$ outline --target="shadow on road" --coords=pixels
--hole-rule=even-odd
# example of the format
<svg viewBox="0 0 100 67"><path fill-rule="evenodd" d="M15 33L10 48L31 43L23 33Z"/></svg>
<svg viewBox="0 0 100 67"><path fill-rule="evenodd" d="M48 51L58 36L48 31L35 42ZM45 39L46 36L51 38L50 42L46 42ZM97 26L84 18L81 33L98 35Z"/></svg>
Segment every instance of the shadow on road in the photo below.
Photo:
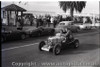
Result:
<svg viewBox="0 0 100 67"><path fill-rule="evenodd" d="M99 65L91 66L94 67L100 67L100 63Z"/></svg>
<svg viewBox="0 0 100 67"><path fill-rule="evenodd" d="M67 49L62 50L61 55L64 55L69 54L67 55L74 54L72 55L79 54L83 53L81 54L86 53L89 51L94 50L99 48L99 45L95 44L81 44L79 48L75 49L72 47L67 48L69 47L65 48Z"/></svg>
<svg viewBox="0 0 100 67"><path fill-rule="evenodd" d="M100 29L93 29L89 30L82 30L77 33L79 34L86 33L95 32L99 32ZM75 34L77 34L76 32Z"/></svg>

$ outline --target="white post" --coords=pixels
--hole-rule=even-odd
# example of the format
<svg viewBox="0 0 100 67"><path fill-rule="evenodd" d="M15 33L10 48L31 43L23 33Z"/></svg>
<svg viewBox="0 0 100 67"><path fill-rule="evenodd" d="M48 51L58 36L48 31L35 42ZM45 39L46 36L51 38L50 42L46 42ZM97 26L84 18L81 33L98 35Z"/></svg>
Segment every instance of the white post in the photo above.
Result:
<svg viewBox="0 0 100 67"><path fill-rule="evenodd" d="M93 15L93 24L95 27L95 15Z"/></svg>

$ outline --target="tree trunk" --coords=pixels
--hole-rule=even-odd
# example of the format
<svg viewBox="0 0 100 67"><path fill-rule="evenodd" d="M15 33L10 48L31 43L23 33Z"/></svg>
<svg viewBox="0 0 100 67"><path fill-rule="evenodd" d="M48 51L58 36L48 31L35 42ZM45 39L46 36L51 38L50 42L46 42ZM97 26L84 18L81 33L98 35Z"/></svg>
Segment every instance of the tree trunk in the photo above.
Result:
<svg viewBox="0 0 100 67"><path fill-rule="evenodd" d="M8 27L9 25L9 11L7 11L7 15Z"/></svg>
<svg viewBox="0 0 100 67"><path fill-rule="evenodd" d="M16 11L16 26L19 26L17 25L18 23L18 11Z"/></svg>
<svg viewBox="0 0 100 67"><path fill-rule="evenodd" d="M73 19L73 15L74 9L72 7L70 10L70 14L72 21Z"/></svg>
<svg viewBox="0 0 100 67"><path fill-rule="evenodd" d="M21 25L23 29L24 24L23 13L23 11L21 11Z"/></svg>

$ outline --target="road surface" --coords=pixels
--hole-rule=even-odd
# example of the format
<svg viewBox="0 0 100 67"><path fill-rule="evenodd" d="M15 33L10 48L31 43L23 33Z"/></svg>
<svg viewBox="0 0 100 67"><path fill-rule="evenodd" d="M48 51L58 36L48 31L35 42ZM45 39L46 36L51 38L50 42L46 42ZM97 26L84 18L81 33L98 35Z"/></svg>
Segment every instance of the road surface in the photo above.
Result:
<svg viewBox="0 0 100 67"><path fill-rule="evenodd" d="M78 34L74 34L75 37L79 39L80 43L80 47L78 49L68 48L67 49L62 51L61 54L56 56L49 52L42 51L44 52L39 51L38 47L38 43L42 40L45 40L49 37L45 36L46 37L29 38L25 40L22 40L10 42L2 43L2 67L48 67L46 66L51 67L78 67L82 66L84 67L88 66L91 67L89 66L98 67L95 65L99 65L100 57L99 59L100 51L100 40L99 42L100 35L98 31L89 31L91 32L87 32Z"/></svg>

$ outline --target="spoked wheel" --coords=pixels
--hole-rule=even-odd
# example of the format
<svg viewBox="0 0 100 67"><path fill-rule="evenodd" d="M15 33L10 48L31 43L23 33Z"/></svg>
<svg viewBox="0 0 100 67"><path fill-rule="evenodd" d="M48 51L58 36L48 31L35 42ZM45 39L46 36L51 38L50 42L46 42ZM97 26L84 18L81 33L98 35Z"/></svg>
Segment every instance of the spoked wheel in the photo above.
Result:
<svg viewBox="0 0 100 67"><path fill-rule="evenodd" d="M78 48L79 46L79 40L75 40L74 44L74 48Z"/></svg>
<svg viewBox="0 0 100 67"><path fill-rule="evenodd" d="M39 50L42 51L42 48L45 44L44 40L43 42L42 40L39 44Z"/></svg>
<svg viewBox="0 0 100 67"><path fill-rule="evenodd" d="M61 46L60 45L56 45L53 50L54 55L56 55L60 54L61 50Z"/></svg>

